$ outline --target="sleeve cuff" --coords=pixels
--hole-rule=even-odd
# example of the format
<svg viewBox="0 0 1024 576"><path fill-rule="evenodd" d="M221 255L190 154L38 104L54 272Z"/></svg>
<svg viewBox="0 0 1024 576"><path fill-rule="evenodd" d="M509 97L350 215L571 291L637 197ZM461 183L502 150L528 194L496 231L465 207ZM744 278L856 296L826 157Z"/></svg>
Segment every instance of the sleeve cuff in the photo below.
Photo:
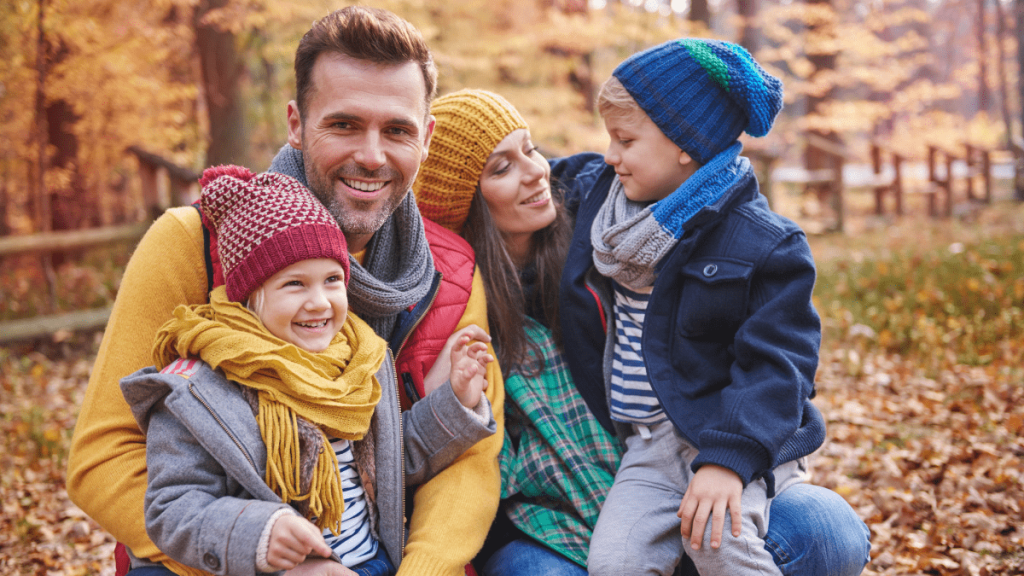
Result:
<svg viewBox="0 0 1024 576"><path fill-rule="evenodd" d="M267 561L267 557L269 549L269 542L272 530L277 520L287 514L298 514L289 508L282 508L269 517L260 536L256 552L256 571L268 573L277 571L274 567L270 566Z"/></svg>
<svg viewBox="0 0 1024 576"><path fill-rule="evenodd" d="M464 407L480 425L487 426L492 420L493 416L489 400L484 392L481 392L481 400L472 410Z"/></svg>

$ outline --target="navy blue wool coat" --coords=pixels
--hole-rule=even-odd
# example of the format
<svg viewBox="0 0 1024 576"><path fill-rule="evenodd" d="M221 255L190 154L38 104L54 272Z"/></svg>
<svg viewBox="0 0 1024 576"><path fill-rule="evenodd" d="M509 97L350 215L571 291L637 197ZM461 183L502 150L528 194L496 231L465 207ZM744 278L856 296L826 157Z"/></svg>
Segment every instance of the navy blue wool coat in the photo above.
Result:
<svg viewBox="0 0 1024 576"><path fill-rule="evenodd" d="M764 477L770 495L774 495L773 467L809 454L824 442L824 418L812 403L821 332L820 319L811 302L815 276L814 262L804 233L795 223L771 211L752 173L728 190L719 201L702 209L684 225L684 234L674 249L659 262L642 337L643 357L653 389L667 415L685 439L700 450L692 469L711 463L733 470L745 484ZM615 431L608 408L611 355L614 334L611 281L595 271L590 228L611 187L615 172L598 154L582 154L552 161L552 179L565 195L566 206L575 217L575 228L560 287L560 314L566 358L576 385L604 428Z"/></svg>

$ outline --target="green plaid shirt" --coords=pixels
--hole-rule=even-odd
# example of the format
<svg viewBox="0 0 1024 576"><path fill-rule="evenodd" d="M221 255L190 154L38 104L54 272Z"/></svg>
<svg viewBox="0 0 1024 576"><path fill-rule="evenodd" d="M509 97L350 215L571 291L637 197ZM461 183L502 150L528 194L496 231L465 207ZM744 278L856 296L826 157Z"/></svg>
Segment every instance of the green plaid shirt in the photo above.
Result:
<svg viewBox="0 0 1024 576"><path fill-rule="evenodd" d="M544 361L544 370L534 378L513 372L505 381L505 440L499 459L502 476L502 496L509 519L522 531L585 568L590 540L602 504L612 484L620 461L622 450L615 438L599 425L575 387L560 352L556 349L550 332L527 316L526 334L539 348ZM531 352L530 361L536 365L538 358ZM522 372L531 372L529 364Z"/></svg>

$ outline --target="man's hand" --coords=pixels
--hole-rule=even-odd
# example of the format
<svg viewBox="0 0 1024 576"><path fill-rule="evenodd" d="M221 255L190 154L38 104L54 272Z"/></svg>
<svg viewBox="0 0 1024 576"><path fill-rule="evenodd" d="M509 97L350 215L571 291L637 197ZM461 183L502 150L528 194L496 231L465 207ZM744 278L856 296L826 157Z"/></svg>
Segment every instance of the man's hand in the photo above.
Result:
<svg viewBox="0 0 1024 576"><path fill-rule="evenodd" d="M716 550L721 545L726 509L731 513L732 536L739 537L741 532L741 498L743 487L741 479L732 470L716 465L706 464L697 471L689 485L676 515L681 518L681 533L684 540L689 539L693 550L699 550L705 531L708 515L712 517L711 547Z"/></svg>
<svg viewBox="0 0 1024 576"><path fill-rule="evenodd" d="M326 543L320 530L306 519L294 514L286 514L275 521L271 529L267 559L267 564L278 570L289 570L299 565L312 553L325 558L330 557L331 549Z"/></svg>
<svg viewBox="0 0 1024 576"><path fill-rule="evenodd" d="M285 572L285 576L359 576L353 571L334 560L312 559L306 561L292 569Z"/></svg>
<svg viewBox="0 0 1024 576"><path fill-rule="evenodd" d="M434 364L424 378L424 392L426 396L450 379L453 366L451 358L452 351L456 343L464 336L469 336L471 340L487 343L491 342L491 336L476 324L471 324L452 334L448 339L444 347L438 355Z"/></svg>

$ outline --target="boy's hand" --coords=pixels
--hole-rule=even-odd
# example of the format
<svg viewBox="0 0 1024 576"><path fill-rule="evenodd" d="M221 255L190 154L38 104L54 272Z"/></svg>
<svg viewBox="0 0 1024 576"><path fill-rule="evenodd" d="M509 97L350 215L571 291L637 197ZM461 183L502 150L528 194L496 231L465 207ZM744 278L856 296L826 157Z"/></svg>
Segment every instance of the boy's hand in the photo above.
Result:
<svg viewBox="0 0 1024 576"><path fill-rule="evenodd" d="M735 472L720 466L708 464L701 467L693 477L683 498L677 514L681 519L681 533L684 540L689 539L694 550L699 550L705 531L708 515L712 517L711 547L716 550L721 545L726 509L731 513L732 536L737 537L741 534L741 497L743 489L742 481Z"/></svg>
<svg viewBox="0 0 1024 576"><path fill-rule="evenodd" d="M267 559L267 564L278 570L288 570L300 565L312 552L325 558L330 557L332 551L325 541L320 530L313 524L304 518L293 514L287 514L276 520L271 529Z"/></svg>
<svg viewBox="0 0 1024 576"><path fill-rule="evenodd" d="M450 336L435 362L424 378L424 395L429 394L449 380L453 367L451 359L451 352L456 342L463 336L468 336L473 340L489 343L491 339L488 333L477 325L471 324L457 331Z"/></svg>
<svg viewBox="0 0 1024 576"><path fill-rule="evenodd" d="M451 350L451 371L450 380L453 391L462 405L470 410L475 409L481 399L482 391L487 389L488 385L486 378L486 366L495 359L487 352L487 346L482 342L471 342L470 335L461 335Z"/></svg>

